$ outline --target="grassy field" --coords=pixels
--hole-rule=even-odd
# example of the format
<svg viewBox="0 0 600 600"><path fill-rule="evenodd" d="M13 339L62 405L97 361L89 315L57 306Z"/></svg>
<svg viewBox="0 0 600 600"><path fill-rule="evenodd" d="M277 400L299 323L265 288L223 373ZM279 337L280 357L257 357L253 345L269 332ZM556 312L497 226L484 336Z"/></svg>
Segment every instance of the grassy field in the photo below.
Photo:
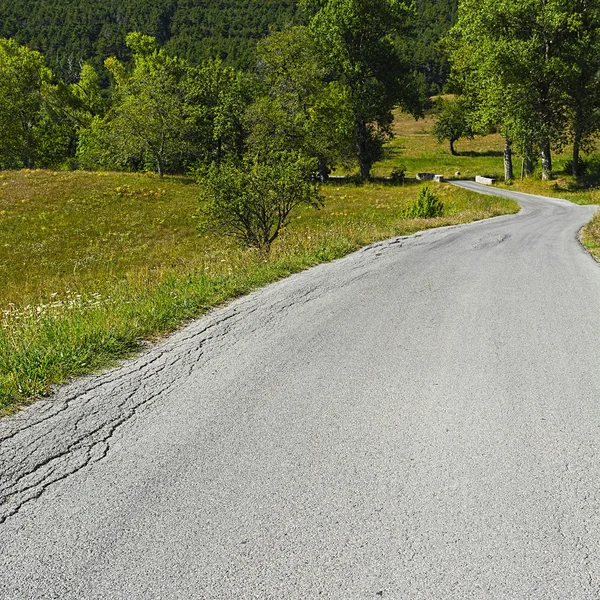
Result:
<svg viewBox="0 0 600 600"><path fill-rule="evenodd" d="M441 174L448 178L454 178L456 172L460 172L460 178L473 178L477 175L487 175L493 177L501 177L503 172L503 161L502 157L503 141L500 135L479 136L472 140L459 140L455 145L459 156L451 156L448 144L439 144L432 134L434 117L430 115L417 121L406 115L396 113L394 127L395 138L387 145L384 159L376 165L374 172L379 176L389 175L394 168L401 164L407 166L407 175L412 178L419 172L431 172Z"/></svg>
<svg viewBox="0 0 600 600"><path fill-rule="evenodd" d="M149 175L100 173L32 171L0 172L0 413L8 413L21 404L48 392L51 385L106 366L138 349L141 341L165 334L186 321L227 300L317 263L332 260L371 242L432 227L461 223L516 211L518 206L511 202L478 195L443 184L433 185L446 206L444 216L437 219L405 219L402 212L414 201L421 186L415 182L397 186L375 183L361 186L336 182L322 188L326 204L322 210L302 209L274 246L267 262L251 250L242 250L223 238L199 237L193 216L198 207L198 189L193 180L181 177L160 179Z"/></svg>

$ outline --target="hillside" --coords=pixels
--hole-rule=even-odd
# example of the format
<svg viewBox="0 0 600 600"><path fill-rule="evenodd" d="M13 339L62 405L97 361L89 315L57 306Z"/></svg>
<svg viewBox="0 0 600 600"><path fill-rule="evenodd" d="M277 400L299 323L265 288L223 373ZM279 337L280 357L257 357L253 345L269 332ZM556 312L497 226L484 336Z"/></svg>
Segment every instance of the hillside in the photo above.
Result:
<svg viewBox="0 0 600 600"><path fill-rule="evenodd" d="M35 0L0 0L0 37L12 38L45 54L49 65L66 81L75 81L83 61L91 60L98 67L107 56L128 57L124 39L127 32L135 30L154 36L172 53L197 63L208 57L219 56L229 64L246 70L253 65L256 40L265 36L273 25L280 27L301 20L296 0L155 0L123 0L119 2L96 0L54 0L46 2ZM456 18L457 0L417 0L418 15L411 39L403 40L402 45L410 60L426 77L429 84L439 89L443 86L448 71L446 61L437 49L437 42Z"/></svg>
<svg viewBox="0 0 600 600"><path fill-rule="evenodd" d="M40 2L36 0L0 0L0 37L12 38L43 53L51 67L67 80L72 80L78 75L82 61L91 60L99 66L105 57L115 55L120 58L128 56L124 41L126 32L137 30L154 36L172 52L193 62L199 62L204 58L219 55L228 62L242 68L248 68L252 62L256 40L266 35L271 25L282 26L295 20L297 11L295 0L223 0L216 2L209 0L124 0L120 2L95 0L54 0L50 2Z"/></svg>

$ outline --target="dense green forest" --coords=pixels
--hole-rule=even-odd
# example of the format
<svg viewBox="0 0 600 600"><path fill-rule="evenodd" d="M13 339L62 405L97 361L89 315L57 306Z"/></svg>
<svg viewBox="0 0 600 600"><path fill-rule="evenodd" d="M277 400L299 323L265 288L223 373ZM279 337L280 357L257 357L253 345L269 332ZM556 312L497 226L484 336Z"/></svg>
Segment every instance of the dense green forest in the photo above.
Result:
<svg viewBox="0 0 600 600"><path fill-rule="evenodd" d="M45 2L34 0L1 0L0 5L0 37L11 38L41 52L47 58L48 64L67 80L74 80L78 75L82 62L90 60L98 67L106 57L114 55L122 59L129 57L124 36L131 31L139 31L154 37L171 52L196 63L215 55L240 68L250 68L256 41L267 34L271 25L280 27L295 22L297 12L295 0L190 0L56 0Z"/></svg>
<svg viewBox="0 0 600 600"><path fill-rule="evenodd" d="M210 180L209 168L231 166L241 181L258 164L270 166L259 177L273 176L296 164L298 177L327 179L330 170L341 165L358 167L360 180L370 179L373 164L383 157L384 143L392 138L392 109L398 107L418 118L423 115L430 95L451 88L457 99L440 104L435 133L440 141L449 140L452 153L456 139L498 131L504 137L505 180L513 179L513 152L521 157L521 175L534 174L539 160L543 179L553 178L553 153L572 146L572 174L580 175L580 154L592 149L600 129L600 8L596 0L515 0L501 5L489 0L419 0L415 4L397 0L303 0L261 3L251 0L209 4L195 0L162 0L149 6L139 0L121 4L80 0L69 2L4 2L1 9L3 36L0 41L0 168L45 167L121 170L156 170L158 174L200 171Z"/></svg>
<svg viewBox="0 0 600 600"><path fill-rule="evenodd" d="M11 38L40 52L46 57L47 64L67 82L76 82L83 62L90 61L98 69L109 55L126 60L130 55L124 36L132 30L152 36L171 53L197 64L208 58L220 57L226 64L243 69L251 69L256 58L256 41L266 36L271 28L303 23L305 17L297 7L297 0L131 0L57 0L42 2L35 0L0 0L0 37ZM435 88L443 87L448 71L447 62L438 49L437 42L447 31L456 18L457 0L417 0L418 16L411 34L400 44L411 56L411 61Z"/></svg>

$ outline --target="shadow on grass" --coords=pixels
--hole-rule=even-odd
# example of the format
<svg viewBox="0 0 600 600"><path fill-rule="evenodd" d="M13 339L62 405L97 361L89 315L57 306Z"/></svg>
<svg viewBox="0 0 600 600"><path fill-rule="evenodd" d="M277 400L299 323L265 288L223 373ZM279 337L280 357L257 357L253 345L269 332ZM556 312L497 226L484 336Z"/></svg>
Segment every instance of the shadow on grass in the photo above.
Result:
<svg viewBox="0 0 600 600"><path fill-rule="evenodd" d="M366 184L372 184L383 185L393 187L398 187L422 184L423 182L413 178L406 177L402 180L399 180L388 177L378 176L374 176L367 180L362 181L358 176L354 175L352 176L331 176L323 185L337 186L344 185L360 186Z"/></svg>
<svg viewBox="0 0 600 600"><path fill-rule="evenodd" d="M456 156L476 158L477 157L502 157L504 152L492 150L487 151L468 151L458 152Z"/></svg>

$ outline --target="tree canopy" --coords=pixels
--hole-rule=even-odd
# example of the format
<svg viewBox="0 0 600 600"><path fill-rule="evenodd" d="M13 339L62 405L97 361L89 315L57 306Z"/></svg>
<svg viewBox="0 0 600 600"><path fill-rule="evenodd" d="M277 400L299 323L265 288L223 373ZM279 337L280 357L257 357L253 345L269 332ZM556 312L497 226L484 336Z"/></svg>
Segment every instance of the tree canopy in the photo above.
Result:
<svg viewBox="0 0 600 600"><path fill-rule="evenodd" d="M455 82L462 93L470 97L476 112L475 120L499 126L509 142L515 143L530 166L536 146L540 151L544 178L550 177L552 170L551 148L562 148L570 135L575 145L573 171L577 172L577 149L597 130L598 94L598 75L600 71L600 55L598 48L600 24L597 2L588 0L516 0L500 4L492 0L461 0L458 22L452 30L450 43Z"/></svg>

